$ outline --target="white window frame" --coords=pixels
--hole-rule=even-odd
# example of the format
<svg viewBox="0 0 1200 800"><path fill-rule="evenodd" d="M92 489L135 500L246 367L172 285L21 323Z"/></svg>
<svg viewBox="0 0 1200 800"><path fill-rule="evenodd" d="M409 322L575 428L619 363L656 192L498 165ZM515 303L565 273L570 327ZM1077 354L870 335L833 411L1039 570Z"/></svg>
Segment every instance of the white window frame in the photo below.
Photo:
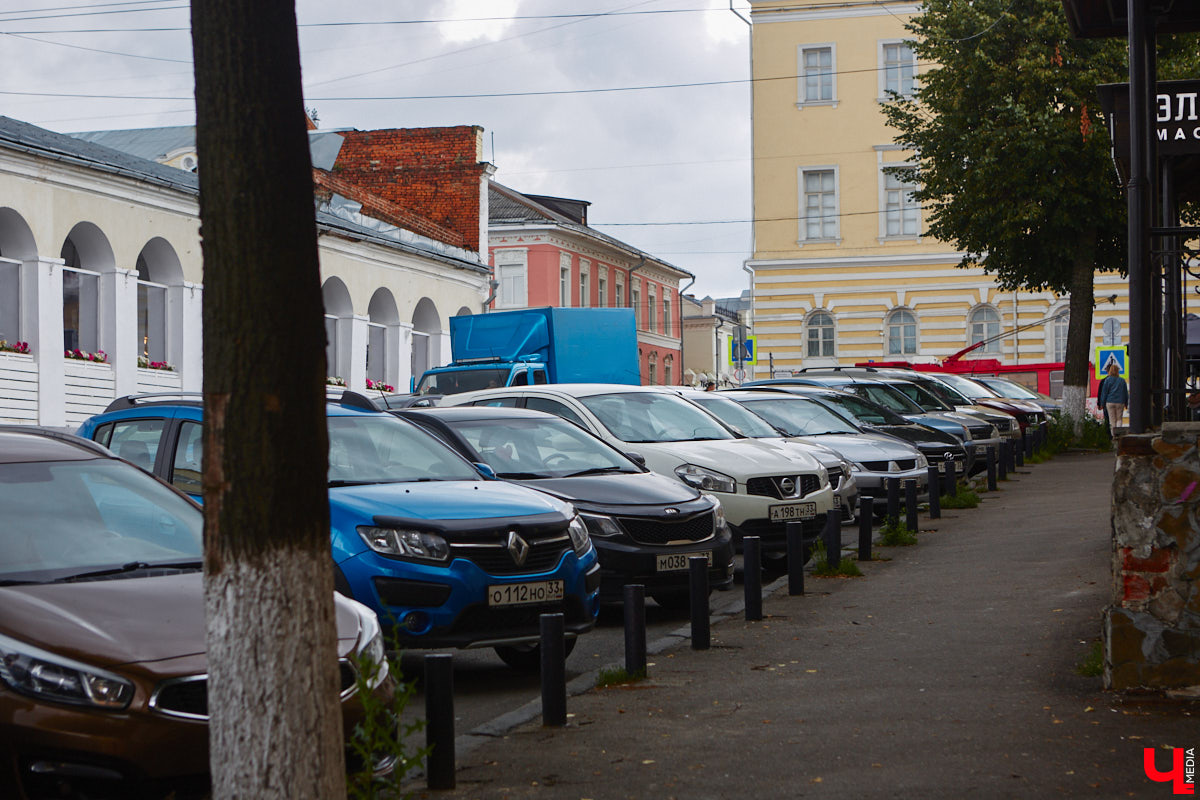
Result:
<svg viewBox="0 0 1200 800"><path fill-rule="evenodd" d="M885 170L890 168L911 166L906 162L880 162L879 167L879 242L900 240L911 241L920 240L923 227L922 205L911 196L911 192L918 189L920 185L902 183L894 176L888 174ZM888 196L890 191L902 191L901 205L894 211L889 205ZM915 212L915 230L911 232L905 230L905 212ZM893 214L899 215L900 232L895 234L889 233L889 222ZM895 181L901 185L895 188L889 186L889 180Z"/></svg>
<svg viewBox="0 0 1200 800"><path fill-rule="evenodd" d="M837 63L837 45L833 42L801 44L797 48L797 98L796 107L800 109L813 106L828 106L836 108L838 104ZM828 50L830 54L830 99L807 99L807 78L805 62L805 53Z"/></svg>
<svg viewBox="0 0 1200 800"><path fill-rule="evenodd" d="M99 283L100 273L90 270L63 266L62 270L64 279L63 296L63 312L64 346L66 350L78 349L82 351L95 353L100 349L99 316ZM85 305L84 283L81 279L79 302L79 318L80 328L76 330L78 340L73 348L65 341L66 323L66 273L75 273L88 280L91 288L90 302ZM85 321L89 328L88 338L84 338L83 329L85 311L91 318Z"/></svg>
<svg viewBox="0 0 1200 800"><path fill-rule="evenodd" d="M560 306L565 307L570 307L571 303L571 254L563 252L560 255L560 263L559 272L560 282L559 286L560 294Z"/></svg>
<svg viewBox="0 0 1200 800"><path fill-rule="evenodd" d="M633 308L635 316L635 330L642 330L641 321L641 316L639 307L641 299L641 292L637 281L632 281L630 291L630 306Z"/></svg>
<svg viewBox="0 0 1200 800"><path fill-rule="evenodd" d="M1064 304L1055 310L1052 314L1052 318L1049 324L1051 331L1047 349L1052 361L1065 361L1066 349L1068 345L1069 327L1069 306Z"/></svg>
<svg viewBox="0 0 1200 800"><path fill-rule="evenodd" d="M597 265L597 291L596 306L602 308L608 306L608 301L607 292L608 288L607 283L608 270L605 266Z"/></svg>
<svg viewBox="0 0 1200 800"><path fill-rule="evenodd" d="M528 282L527 251L523 249L504 249L496 252L494 269L496 279L499 283L497 290L496 308L523 308L528 306Z"/></svg>
<svg viewBox="0 0 1200 800"><path fill-rule="evenodd" d="M664 297L662 298L663 314L663 334L668 336L672 335L672 323L673 319L671 313L671 300L670 293L664 288Z"/></svg>
<svg viewBox="0 0 1200 800"><path fill-rule="evenodd" d="M614 275L615 307L628 307L628 299L625 293L625 273L617 270Z"/></svg>
<svg viewBox="0 0 1200 800"><path fill-rule="evenodd" d="M375 381L386 382L388 357L387 338L388 326L382 323L368 321L367 326L366 365L366 378Z"/></svg>
<svg viewBox="0 0 1200 800"><path fill-rule="evenodd" d="M588 307L590 303L590 262L584 259L580 259L579 280L579 308Z"/></svg>
<svg viewBox="0 0 1200 800"><path fill-rule="evenodd" d="M820 308L812 311L805 321L804 358L808 359L827 358L836 358L836 321L832 313L826 309ZM815 324L818 317L828 318L828 324ZM823 332L828 329L831 333L827 343ZM829 346L830 353L823 352L826 342ZM812 352L813 344L817 344L817 353ZM814 340L812 333L820 332L819 336Z"/></svg>
<svg viewBox="0 0 1200 800"><path fill-rule="evenodd" d="M657 285L652 283L647 283L647 330L654 332L658 332L657 323L657 311L656 307L657 301Z"/></svg>
<svg viewBox="0 0 1200 800"><path fill-rule="evenodd" d="M992 336L998 336L1001 331L1002 316L997 308L989 304L982 304L974 307L969 313L967 323L968 347ZM971 353L976 354L1000 354L1002 343L1001 338L996 338ZM995 316L992 320L978 321L976 316L989 311ZM976 330L977 326L983 326L981 331Z"/></svg>
<svg viewBox="0 0 1200 800"><path fill-rule="evenodd" d="M816 243L820 242L840 244L841 240L840 217L840 174L838 165L814 165L799 167L797 172L798 202L798 212L799 220L797 244L802 246L806 243ZM807 194L805 190L805 179L809 173L832 172L833 178L833 221L834 231L833 236L807 237ZM822 221L822 234L824 234L824 215L821 215Z"/></svg>
<svg viewBox="0 0 1200 800"><path fill-rule="evenodd" d="M920 333L919 320L915 312L908 308L897 308L889 312L884 322L884 357L895 355L920 355ZM894 321L902 314L907 314L912 318L913 334L913 350L905 350L904 343L906 337L902 330L900 336L901 348L895 352L891 349L892 333L893 327L899 327L908 326L909 322L898 322Z"/></svg>
<svg viewBox="0 0 1200 800"><path fill-rule="evenodd" d="M885 55L888 47L895 46L907 46L911 55L912 79L912 91L906 93L900 92L902 97L911 98L918 84L917 56L906 39L887 39L878 41L877 45L878 83L878 103L890 103L892 99L887 93L888 88L887 67L885 60Z"/></svg>
<svg viewBox="0 0 1200 800"><path fill-rule="evenodd" d="M167 285L139 279L137 283L138 293L138 306L137 311L139 340L137 344L138 355L152 361L167 361ZM143 326L143 314L145 314L145 323Z"/></svg>

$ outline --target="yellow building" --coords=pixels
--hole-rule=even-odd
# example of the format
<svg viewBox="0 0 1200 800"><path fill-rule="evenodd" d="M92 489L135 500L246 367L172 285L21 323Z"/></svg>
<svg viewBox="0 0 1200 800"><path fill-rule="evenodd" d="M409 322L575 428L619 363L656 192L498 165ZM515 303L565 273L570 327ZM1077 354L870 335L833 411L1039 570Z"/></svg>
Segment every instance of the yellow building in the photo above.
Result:
<svg viewBox="0 0 1200 800"><path fill-rule="evenodd" d="M871 359L934 362L985 338L1046 320L981 347L969 357L998 359L1006 364L1061 361L1065 354L1068 298L1047 293L1001 291L981 269L958 269L961 253L925 235L923 213L896 178L885 174L883 168L905 163L913 154L898 147L881 111L889 90L910 95L923 69L903 39L909 35L902 25L918 11L917 3L893 0L752 0L754 256L746 263L754 269L754 319L760 357L754 376L767 377L767 354L773 355L776 372L808 366L847 364ZM1114 274L1097 274L1095 287L1094 344L1121 344L1128 340L1127 281Z"/></svg>

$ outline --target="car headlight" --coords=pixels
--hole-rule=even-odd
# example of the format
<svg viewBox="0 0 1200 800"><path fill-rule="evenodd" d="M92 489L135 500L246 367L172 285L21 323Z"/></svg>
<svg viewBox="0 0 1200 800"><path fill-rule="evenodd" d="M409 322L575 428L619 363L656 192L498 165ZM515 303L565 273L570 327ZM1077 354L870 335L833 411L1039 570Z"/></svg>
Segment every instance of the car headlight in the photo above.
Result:
<svg viewBox="0 0 1200 800"><path fill-rule="evenodd" d="M11 638L0 636L0 679L15 691L41 700L113 710L124 709L133 697L134 687L131 682L110 672L50 653Z"/></svg>
<svg viewBox="0 0 1200 800"><path fill-rule="evenodd" d="M711 500L714 506L713 510L714 514L714 530L719 531L726 526L726 520L724 511L720 501L716 496L704 492L703 496Z"/></svg>
<svg viewBox="0 0 1200 800"><path fill-rule="evenodd" d="M732 494L736 492L736 481L727 475L692 464L683 464L675 469L675 474L684 482L698 489L706 491L718 491Z"/></svg>
<svg viewBox="0 0 1200 800"><path fill-rule="evenodd" d="M357 666L365 678L368 688L373 690L387 677L389 669L384 641L378 620L374 612L364 606L357 609L362 624L355 650Z"/></svg>
<svg viewBox="0 0 1200 800"><path fill-rule="evenodd" d="M622 531L613 518L605 515L579 513L579 517L583 522L589 535L605 538L621 535Z"/></svg>
<svg viewBox="0 0 1200 800"><path fill-rule="evenodd" d="M918 454L916 461L916 468L928 468L929 463L926 457L922 454Z"/></svg>
<svg viewBox="0 0 1200 800"><path fill-rule="evenodd" d="M1000 434L999 429L994 426L991 428L990 437L993 438L999 438Z"/></svg>
<svg viewBox="0 0 1200 800"><path fill-rule="evenodd" d="M575 515L569 524L568 531L575 552L577 556L584 556L591 547L586 525L579 515Z"/></svg>
<svg viewBox="0 0 1200 800"><path fill-rule="evenodd" d="M364 542L374 551L385 555L410 558L418 558L439 561L446 561L449 555L449 545L441 535L413 530L386 528L371 526L360 526L356 529Z"/></svg>
<svg viewBox="0 0 1200 800"><path fill-rule="evenodd" d="M864 466L856 462L849 462L849 467L851 472L860 472L864 471Z"/></svg>
<svg viewBox="0 0 1200 800"><path fill-rule="evenodd" d="M972 441L973 437L970 430L968 426L964 425L962 426L964 441Z"/></svg>

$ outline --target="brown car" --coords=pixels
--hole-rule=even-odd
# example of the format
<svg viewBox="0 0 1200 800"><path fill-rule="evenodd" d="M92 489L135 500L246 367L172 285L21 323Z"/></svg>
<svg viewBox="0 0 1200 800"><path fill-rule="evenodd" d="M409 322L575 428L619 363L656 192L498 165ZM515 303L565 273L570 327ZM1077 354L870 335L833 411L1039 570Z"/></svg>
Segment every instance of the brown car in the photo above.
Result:
<svg viewBox="0 0 1200 800"><path fill-rule="evenodd" d="M64 434L0 427L0 666L0 798L89 797L160 797L174 790L176 797L203 796L208 788L205 632L201 566L202 515L195 504L172 488L89 441ZM382 660L383 646L376 614L359 604L336 595L338 642L347 733L361 715L356 696L355 655ZM373 691L385 696L392 691L392 679L383 672L372 681Z"/></svg>

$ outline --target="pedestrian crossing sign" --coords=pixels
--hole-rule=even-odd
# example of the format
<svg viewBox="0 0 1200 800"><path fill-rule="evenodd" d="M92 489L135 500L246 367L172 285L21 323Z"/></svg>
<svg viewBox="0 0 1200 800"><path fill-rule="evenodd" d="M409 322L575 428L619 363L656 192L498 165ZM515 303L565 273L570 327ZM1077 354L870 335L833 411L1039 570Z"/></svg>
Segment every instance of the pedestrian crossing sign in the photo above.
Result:
<svg viewBox="0 0 1200 800"><path fill-rule="evenodd" d="M1095 350L1094 367L1095 378L1099 381L1107 376L1107 370L1110 364L1116 364L1119 369L1119 376L1123 378L1129 378L1129 367L1127 346L1097 346Z"/></svg>
<svg viewBox="0 0 1200 800"><path fill-rule="evenodd" d="M757 364L756 353L756 340L754 336L750 336L741 341L730 339L729 362L731 366L748 365L753 365Z"/></svg>

